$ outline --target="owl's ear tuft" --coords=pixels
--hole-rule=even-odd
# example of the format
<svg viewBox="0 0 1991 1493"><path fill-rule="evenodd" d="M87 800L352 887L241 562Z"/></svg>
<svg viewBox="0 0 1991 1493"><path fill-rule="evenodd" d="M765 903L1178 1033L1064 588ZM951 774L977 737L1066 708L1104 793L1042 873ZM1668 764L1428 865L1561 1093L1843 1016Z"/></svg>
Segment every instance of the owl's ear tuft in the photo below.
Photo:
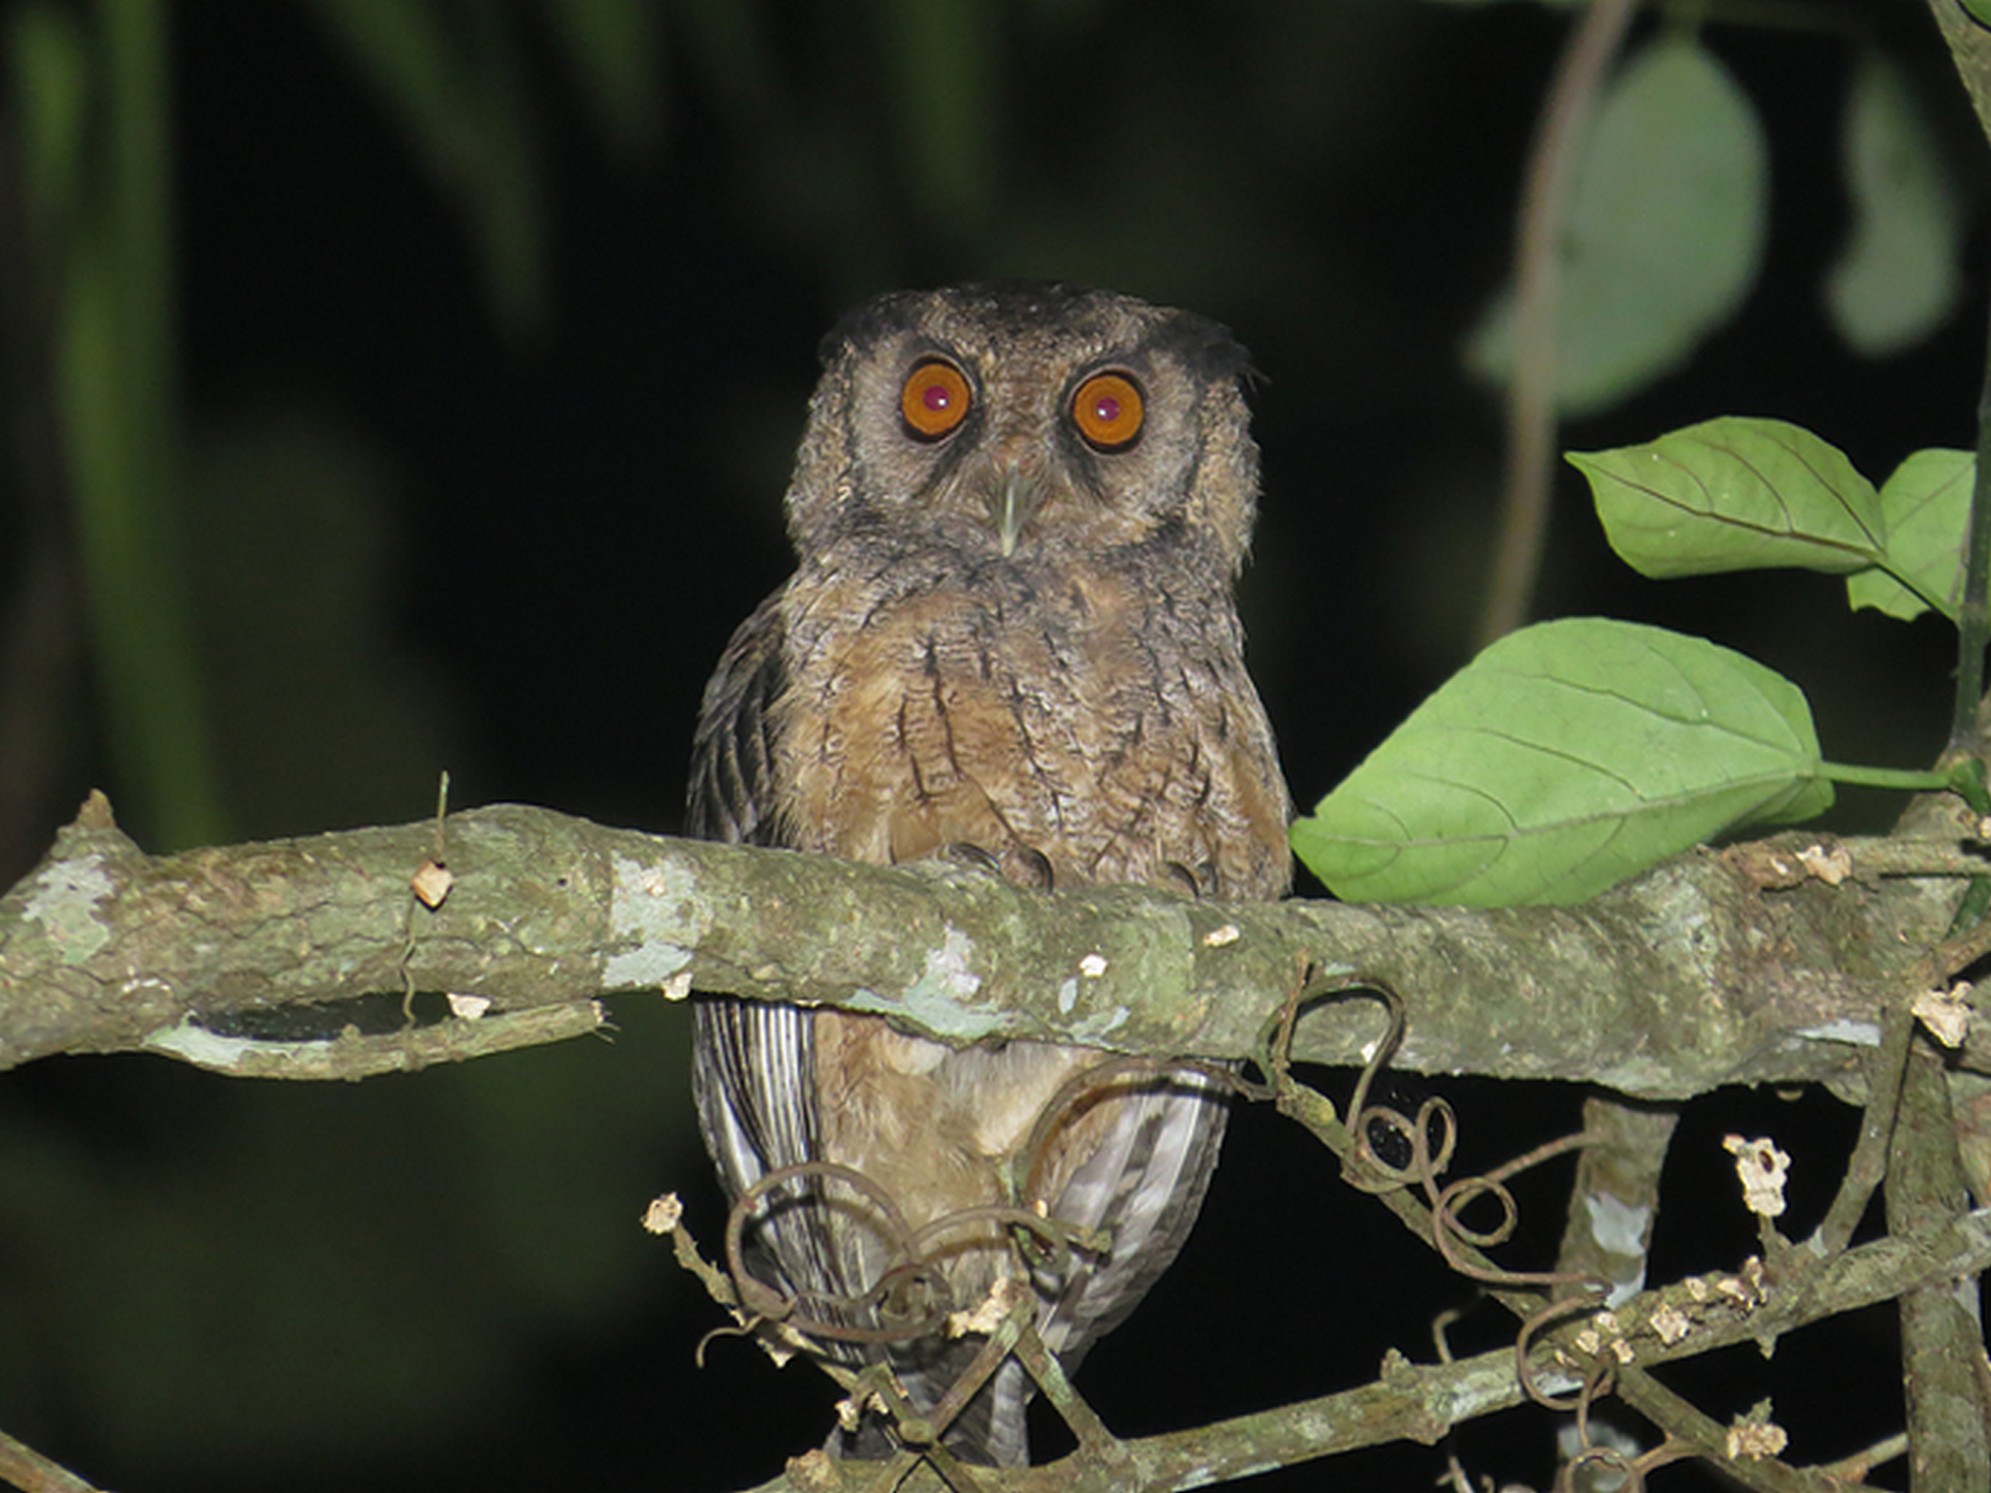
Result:
<svg viewBox="0 0 1991 1493"><path fill-rule="evenodd" d="M858 352L874 344L883 336L904 326L912 303L927 298L920 293L900 291L878 296L845 312L818 344L817 356L821 366L827 370L847 355Z"/></svg>
<svg viewBox="0 0 1991 1493"><path fill-rule="evenodd" d="M1257 376L1250 366L1248 353L1226 326L1191 313L1174 312L1162 323L1151 340L1151 347L1174 354L1197 378L1210 383L1237 382Z"/></svg>

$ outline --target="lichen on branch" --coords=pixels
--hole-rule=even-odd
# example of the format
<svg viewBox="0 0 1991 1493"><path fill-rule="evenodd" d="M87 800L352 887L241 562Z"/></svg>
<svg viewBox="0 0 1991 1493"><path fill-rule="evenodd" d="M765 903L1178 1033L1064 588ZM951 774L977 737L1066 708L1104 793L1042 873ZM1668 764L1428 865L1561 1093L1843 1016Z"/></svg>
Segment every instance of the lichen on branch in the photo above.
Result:
<svg viewBox="0 0 1991 1493"><path fill-rule="evenodd" d="M56 1053L148 1051L258 1076L351 1077L593 1030L600 996L711 992L873 1011L948 1042L1042 1037L1131 1053L1252 1058L1271 1018L1300 983L1320 993L1377 981L1403 994L1411 1021L1396 1063L1413 1069L1594 1082L1633 1096L1679 1098L1734 1082L1856 1079L1916 951L1939 937L1952 880L1904 875L1898 844L1881 875L1832 885L1803 873L1802 845L1687 855L1579 907L1494 910L1209 902L1132 887L1050 893L1015 888L972 866L868 867L800 853L692 842L603 827L534 807L493 806L428 822L149 857L117 829L102 797L93 797L39 867L0 900L0 1068ZM1339 998L1310 1005L1293 1048L1303 1061L1355 1063L1383 1025L1369 1002ZM417 992L457 996L430 1026L355 1036L341 1003ZM282 1007L313 1008L326 1040L260 1041L255 1019ZM448 865L447 894L432 908L410 889L410 877L438 857ZM522 1028L520 1013L557 1007L567 1015ZM1945 868L1956 848L1935 842L1930 863ZM1764 867L1799 867L1782 881Z"/></svg>

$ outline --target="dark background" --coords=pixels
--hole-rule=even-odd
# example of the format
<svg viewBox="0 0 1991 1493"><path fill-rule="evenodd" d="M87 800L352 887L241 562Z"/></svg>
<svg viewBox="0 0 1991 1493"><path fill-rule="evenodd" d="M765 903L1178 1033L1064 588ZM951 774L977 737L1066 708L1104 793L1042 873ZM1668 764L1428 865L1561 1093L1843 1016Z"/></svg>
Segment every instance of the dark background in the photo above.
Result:
<svg viewBox="0 0 1991 1493"><path fill-rule="evenodd" d="M982 128L961 136L905 87L903 12L891 4L658 6L653 134L615 149L552 56L537 7L455 6L514 26L544 180L547 260L536 314L494 306L462 211L310 6L203 2L171 8L180 344L191 577L231 835L262 837L424 817L446 766L455 807L513 799L658 832L676 829L698 690L730 631L787 570L778 506L823 332L842 308L881 289L1016 274L1107 284L1221 318L1253 349L1266 489L1255 560L1242 588L1254 662L1298 801L1309 805L1468 654L1500 481L1499 398L1460 370L1458 344L1503 280L1521 160L1567 16L1537 5L1012 3L965 7ZM0 1426L101 1484L128 1489L745 1486L822 1436L828 1383L725 1338L691 1355L720 1317L636 1222L651 1195L675 1187L709 1247L724 1216L689 1120L683 1011L621 1000L616 1037L353 1087L231 1083L143 1058L47 1062L0 1079ZM1290 1125L1240 1113L1202 1225L1174 1274L1089 1364L1082 1384L1115 1429L1143 1433L1361 1383L1391 1346L1428 1359L1431 1314L1471 1299ZM1837 113L1860 34L1937 67L1936 35L1917 6L1820 9L1818 29L1711 28L1706 39L1761 107L1774 163L1770 259L1747 307L1684 371L1563 433L1574 448L1631 442L1718 412L1781 415L1824 433L1876 478L1917 445L1972 445L1984 316L1980 278L1946 328L1900 356L1863 362L1834 337L1817 288L1845 230ZM1652 585L1612 560L1568 474L1536 613L1608 612L1708 633L1799 680L1833 758L1912 765L1934 756L1947 721L1948 629L1847 614L1831 580L1783 575ZM1807 1230L1831 1194L1852 1119L1824 1095L1720 1094L1691 1107L1669 1174L1654 1277L1733 1264L1754 1246L1718 1137L1771 1132L1799 1155L1791 1233ZM1773 1392L1802 1461L1846 1454L1899 1424L1886 1313L1675 1373L1721 1419ZM157 808L123 791L84 647L41 707L61 748L15 795L10 883L93 785L148 846ZM1461 1167L1486 1166L1576 1122L1574 1091L1443 1080L1467 1137ZM1548 1418L1527 1410L1463 1433L1469 1470L1547 1484ZM1434 1451L1375 1451L1266 1485L1424 1486L1439 1467ZM1565 1170L1523 1191L1529 1227L1504 1257L1528 1267L1552 1255ZM24 483L0 544L59 516L60 489ZM1511 1324L1484 1307L1455 1335L1462 1353L1504 1341ZM1886 801L1849 796L1840 824L1884 824Z"/></svg>

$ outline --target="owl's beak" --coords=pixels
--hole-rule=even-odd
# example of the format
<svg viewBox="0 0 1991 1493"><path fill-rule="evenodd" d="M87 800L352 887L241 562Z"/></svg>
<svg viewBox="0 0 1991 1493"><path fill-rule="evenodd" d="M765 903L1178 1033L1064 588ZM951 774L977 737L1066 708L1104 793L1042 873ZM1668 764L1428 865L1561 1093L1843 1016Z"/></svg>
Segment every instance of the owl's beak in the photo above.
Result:
<svg viewBox="0 0 1991 1493"><path fill-rule="evenodd" d="M995 527L1002 556L1008 558L1013 556L1022 533L1043 503L1044 483L1017 466L1010 466L1003 473L991 497L991 517Z"/></svg>

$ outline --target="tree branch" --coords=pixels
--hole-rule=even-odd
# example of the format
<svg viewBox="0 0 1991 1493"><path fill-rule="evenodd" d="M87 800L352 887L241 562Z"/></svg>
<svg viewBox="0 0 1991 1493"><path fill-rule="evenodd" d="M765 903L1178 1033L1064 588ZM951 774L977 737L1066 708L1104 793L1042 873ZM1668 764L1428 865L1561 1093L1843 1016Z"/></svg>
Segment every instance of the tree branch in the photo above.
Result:
<svg viewBox="0 0 1991 1493"><path fill-rule="evenodd" d="M1991 1486L1991 1452L1986 1439L1985 1352L1976 1281L1968 1276L1959 1281L1938 1281L1900 1296L1902 1350L1911 1455L1911 1487L1919 1492ZM1891 1234L1905 1234L1955 1212L1967 1202L1957 1151L1957 1139L1940 1060L1924 1049L1909 1053L1886 1188L1887 1218Z"/></svg>
<svg viewBox="0 0 1991 1493"><path fill-rule="evenodd" d="M255 1076L349 1077L593 1030L601 994L698 990L879 1012L943 1040L1049 1038L1127 1052L1253 1057L1268 1019L1304 976L1316 990L1381 981L1404 994L1414 1017L1396 1064L1413 1069L1597 1082L1641 1098L1680 1098L1732 1082L1860 1081L1860 1063L1917 952L1938 940L1954 883L1902 877L1870 886L1763 888L1760 845L1741 860L1697 852L1577 908L1463 909L1212 903L1127 887L1041 894L959 866L867 867L816 856L665 839L514 805L458 813L442 823L452 890L433 911L414 900L408 879L438 848L431 822L151 857L139 851L95 796L38 869L0 899L0 1069L50 1054L145 1050ZM397 1005L383 1035L356 1037L345 1001L414 991L470 994L493 1003L493 1016L404 1030ZM1301 1023L1296 1058L1354 1063L1379 1026L1366 1002L1321 1003ZM316 1006L301 1042L294 1014L281 1042L255 1039L259 1012ZM569 1007L524 1027L515 1013Z"/></svg>
<svg viewBox="0 0 1991 1493"><path fill-rule="evenodd" d="M1991 32L1973 20L1959 0L1929 0L1930 11L1947 44L1962 83L1987 139L1991 141Z"/></svg>
<svg viewBox="0 0 1991 1493"><path fill-rule="evenodd" d="M1563 1391L1580 1381L1582 1363L1602 1352L1644 1368L1752 1340L1766 1342L1813 1321L1974 1274L1991 1261L1991 1210L1957 1216L1917 1234L1890 1236L1822 1260L1791 1253L1788 1274L1753 1263L1741 1275L1700 1275L1624 1303L1609 1320L1590 1317L1536 1339L1529 1357L1537 1382ZM1352 1389L1183 1431L1119 1442L1127 1471L1114 1486L1140 1493L1202 1487L1401 1438L1433 1443L1457 1424L1522 1403L1527 1398L1512 1349L1500 1349L1450 1363L1417 1365L1392 1354L1378 1380ZM836 1461L814 1452L790 1463L788 1472L751 1493L833 1493L887 1486L876 1463ZM975 1469L978 1484L1001 1493L1064 1493L1087 1471L1083 1451L1056 1462L1026 1469ZM901 1485L907 1490L940 1487L936 1479L914 1475Z"/></svg>

